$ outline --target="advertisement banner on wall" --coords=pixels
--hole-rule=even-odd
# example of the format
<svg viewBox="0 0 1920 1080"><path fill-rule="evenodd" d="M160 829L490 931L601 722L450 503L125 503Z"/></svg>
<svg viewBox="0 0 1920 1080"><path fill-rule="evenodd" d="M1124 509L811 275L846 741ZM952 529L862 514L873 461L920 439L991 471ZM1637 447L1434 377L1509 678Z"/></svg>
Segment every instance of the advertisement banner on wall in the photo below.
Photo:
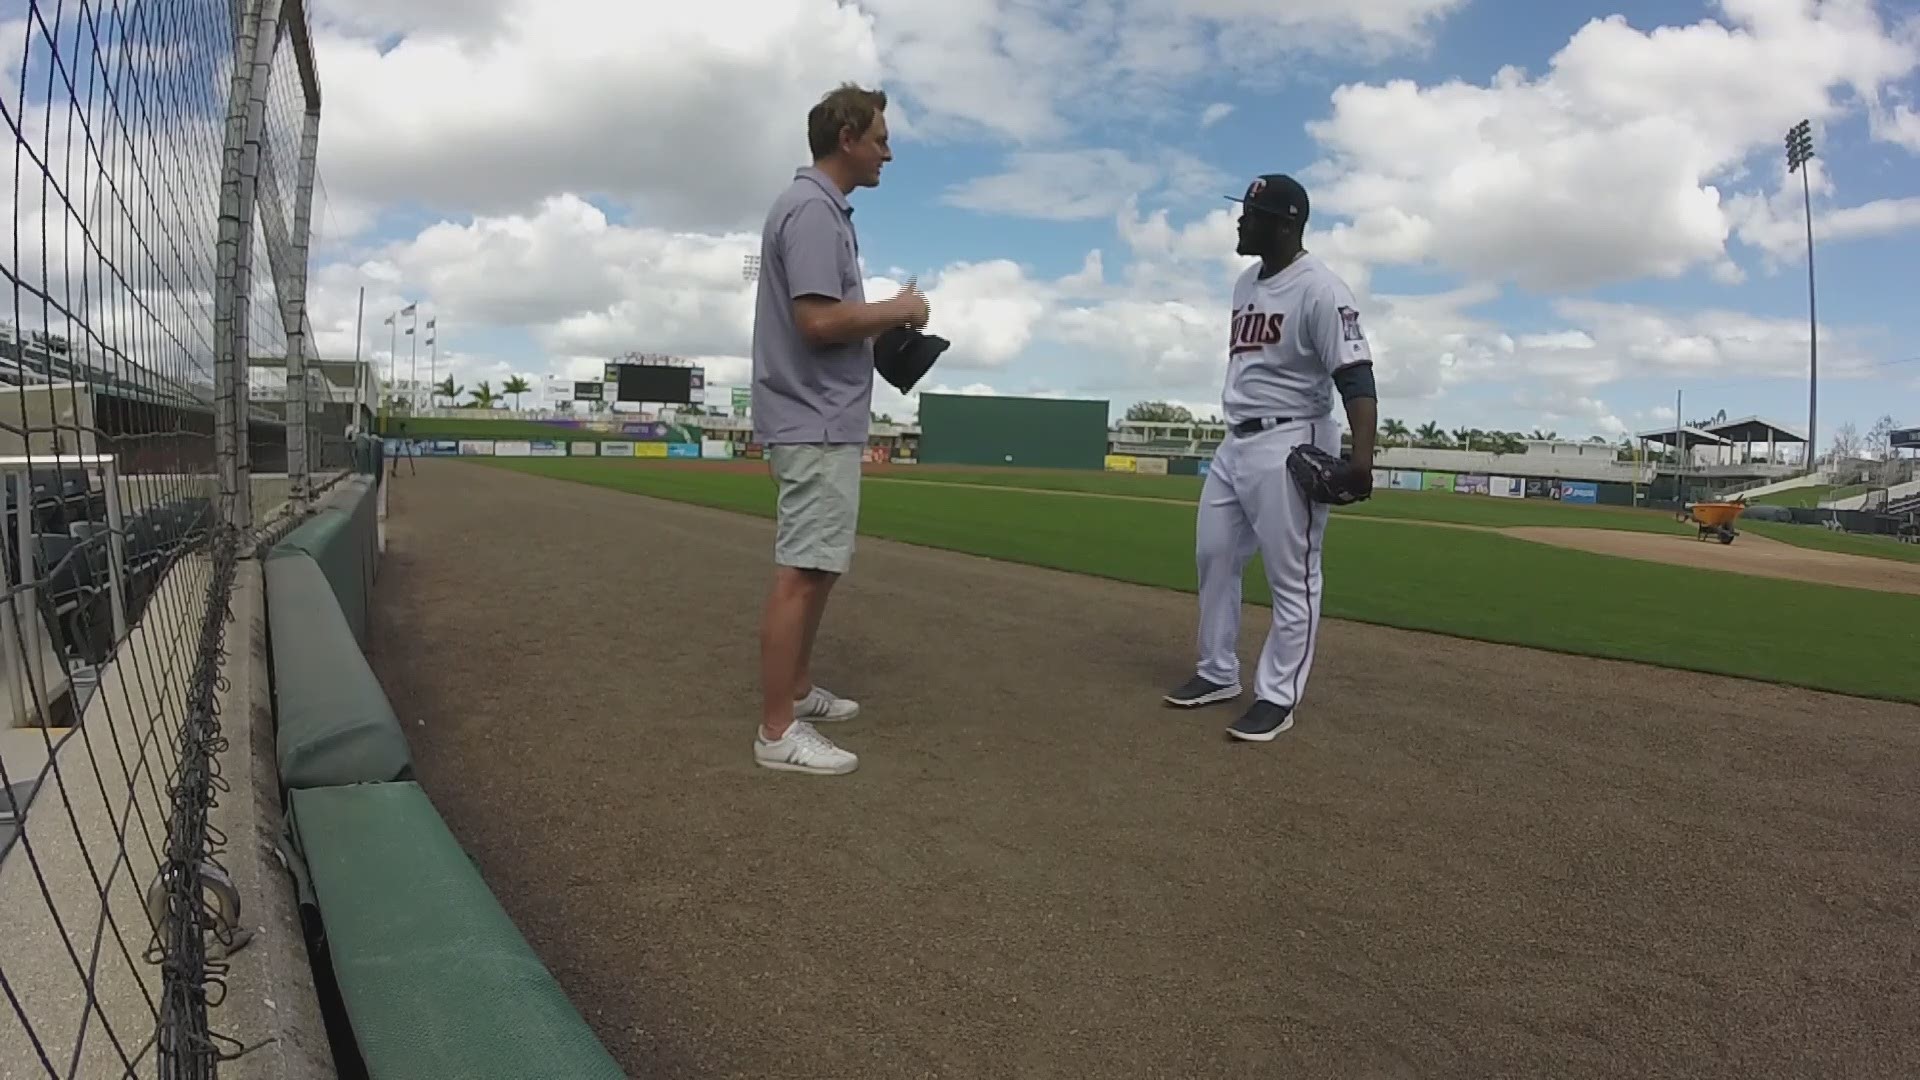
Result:
<svg viewBox="0 0 1920 1080"><path fill-rule="evenodd" d="M1530 478L1525 481L1525 498L1547 498L1552 497L1552 486L1550 481L1537 478Z"/></svg>
<svg viewBox="0 0 1920 1080"><path fill-rule="evenodd" d="M1198 475L1204 478L1209 474L1212 462L1211 459L1198 462Z"/></svg>
<svg viewBox="0 0 1920 1080"><path fill-rule="evenodd" d="M561 457L566 456L566 446L559 442L542 440L544 441L533 441L528 444L530 449L530 456L539 457Z"/></svg>
<svg viewBox="0 0 1920 1080"><path fill-rule="evenodd" d="M883 446L868 446L864 452L864 462L872 464L886 464L891 458L891 448Z"/></svg>
<svg viewBox="0 0 1920 1080"><path fill-rule="evenodd" d="M593 442L576 441L569 444L571 456L597 456L600 444Z"/></svg>
<svg viewBox="0 0 1920 1080"><path fill-rule="evenodd" d="M703 439L700 446L700 454L703 459L726 460L733 458L733 445L730 441L723 439Z"/></svg>
<svg viewBox="0 0 1920 1080"><path fill-rule="evenodd" d="M456 456L461 452L458 440L432 440L422 444L419 452L429 456Z"/></svg>
<svg viewBox="0 0 1920 1080"><path fill-rule="evenodd" d="M1106 471L1123 472L1135 472L1137 468L1137 460L1132 455L1110 455L1104 456L1104 467Z"/></svg>
<svg viewBox="0 0 1920 1080"><path fill-rule="evenodd" d="M1598 483L1583 481L1562 481L1559 485L1559 497L1562 502L1592 504L1598 501Z"/></svg>
<svg viewBox="0 0 1920 1080"><path fill-rule="evenodd" d="M599 444L599 457L634 457L634 443L622 441L604 441Z"/></svg>
<svg viewBox="0 0 1920 1080"><path fill-rule="evenodd" d="M531 457L532 447L531 441L517 440L496 440L494 444L494 456L511 457Z"/></svg>
<svg viewBox="0 0 1920 1080"><path fill-rule="evenodd" d="M1489 480L1489 494L1495 497L1510 498L1520 498L1524 496L1524 482L1517 478L1494 476Z"/></svg>
<svg viewBox="0 0 1920 1080"><path fill-rule="evenodd" d="M1423 489L1430 491L1441 491L1452 492L1455 487L1455 474L1439 472L1424 472Z"/></svg>
<svg viewBox="0 0 1920 1080"><path fill-rule="evenodd" d="M697 459L701 456L699 443L669 443L665 445L667 449L667 457L677 459Z"/></svg>
<svg viewBox="0 0 1920 1080"><path fill-rule="evenodd" d="M1389 488L1396 490L1419 490L1423 487L1424 479L1424 474L1417 470L1391 470Z"/></svg>
<svg viewBox="0 0 1920 1080"><path fill-rule="evenodd" d="M1456 493L1486 495L1489 491L1489 478L1485 475L1461 474L1456 477L1455 489Z"/></svg>
<svg viewBox="0 0 1920 1080"><path fill-rule="evenodd" d="M638 442L633 444L633 456L640 458L666 458L668 454L668 444L661 442Z"/></svg>
<svg viewBox="0 0 1920 1080"><path fill-rule="evenodd" d="M1168 463L1165 458L1155 457L1137 457L1135 471L1143 475L1167 475L1168 469Z"/></svg>
<svg viewBox="0 0 1920 1080"><path fill-rule="evenodd" d="M495 443L490 440L461 440L458 445L460 456L492 456L495 452Z"/></svg>

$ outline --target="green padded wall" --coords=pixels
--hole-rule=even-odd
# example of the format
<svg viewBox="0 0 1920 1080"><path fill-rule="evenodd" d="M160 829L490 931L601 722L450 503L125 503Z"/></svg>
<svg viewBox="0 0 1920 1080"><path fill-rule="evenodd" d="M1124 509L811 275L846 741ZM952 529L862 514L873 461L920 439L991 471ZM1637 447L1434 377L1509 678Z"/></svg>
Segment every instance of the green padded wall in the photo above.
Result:
<svg viewBox="0 0 1920 1080"><path fill-rule="evenodd" d="M1076 400L921 393L919 403L919 422L922 430L918 460L924 464L1049 468L1104 469L1108 443L1108 403L1103 400Z"/></svg>
<svg viewBox="0 0 1920 1080"><path fill-rule="evenodd" d="M264 565L277 719L276 752L281 783L288 789L411 778L412 762L405 733L334 597L334 590L314 559L301 553L279 553Z"/></svg>
<svg viewBox="0 0 1920 1080"><path fill-rule="evenodd" d="M291 554L302 554L312 557L324 571L357 642L364 647L367 641L368 619L377 561L377 495L374 487L368 482L348 481L332 494L332 504L320 509L294 529L267 554L268 561Z"/></svg>
<svg viewBox="0 0 1920 1080"><path fill-rule="evenodd" d="M290 826L308 872L340 992L356 1040L373 1080L520 1080L536 1077L624 1080L624 1075L504 911L422 790L414 783L386 783L296 791L291 794Z"/></svg>

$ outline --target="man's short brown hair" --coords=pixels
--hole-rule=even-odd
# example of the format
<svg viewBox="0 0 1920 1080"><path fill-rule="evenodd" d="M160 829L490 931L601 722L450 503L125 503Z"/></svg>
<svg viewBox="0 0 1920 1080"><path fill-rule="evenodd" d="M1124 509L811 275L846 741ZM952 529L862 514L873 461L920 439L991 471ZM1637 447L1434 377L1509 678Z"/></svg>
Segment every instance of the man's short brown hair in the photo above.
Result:
<svg viewBox="0 0 1920 1080"><path fill-rule="evenodd" d="M850 128L856 136L863 134L871 127L877 115L885 110L888 100L884 91L866 89L847 81L825 95L808 113L808 143L815 160L823 159L838 150L841 130Z"/></svg>

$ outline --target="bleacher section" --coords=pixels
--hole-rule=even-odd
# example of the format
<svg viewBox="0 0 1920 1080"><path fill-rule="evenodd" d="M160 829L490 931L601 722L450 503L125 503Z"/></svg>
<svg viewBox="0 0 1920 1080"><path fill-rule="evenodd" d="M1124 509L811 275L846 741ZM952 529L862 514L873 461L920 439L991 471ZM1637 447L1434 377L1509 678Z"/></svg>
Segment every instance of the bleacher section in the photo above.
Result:
<svg viewBox="0 0 1920 1080"><path fill-rule="evenodd" d="M315 961L331 971L354 1047L373 1080L485 1080L542 1076L613 1080L624 1076L494 897L413 776L404 718L397 715L363 652L379 556L377 505L385 479L377 444L354 452L358 476L336 488L324 506L263 554L278 763L288 819L281 844L309 922Z"/></svg>

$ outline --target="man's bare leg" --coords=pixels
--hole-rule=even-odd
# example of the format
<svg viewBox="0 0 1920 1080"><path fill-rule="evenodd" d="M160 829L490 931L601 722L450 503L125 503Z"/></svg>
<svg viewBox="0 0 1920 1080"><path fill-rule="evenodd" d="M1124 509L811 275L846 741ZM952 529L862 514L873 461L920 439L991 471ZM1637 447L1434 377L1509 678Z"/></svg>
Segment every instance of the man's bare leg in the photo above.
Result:
<svg viewBox="0 0 1920 1080"><path fill-rule="evenodd" d="M794 703L810 689L810 655L828 596L838 576L827 572L777 566L763 613L760 635L763 706L762 733L770 742L782 738L793 719Z"/></svg>
<svg viewBox="0 0 1920 1080"><path fill-rule="evenodd" d="M803 643L797 658L792 685L792 699L797 702L806 697L814 687L811 672L811 661L818 632L830 594L838 580L838 575L820 574L822 580L818 587L808 590Z"/></svg>

